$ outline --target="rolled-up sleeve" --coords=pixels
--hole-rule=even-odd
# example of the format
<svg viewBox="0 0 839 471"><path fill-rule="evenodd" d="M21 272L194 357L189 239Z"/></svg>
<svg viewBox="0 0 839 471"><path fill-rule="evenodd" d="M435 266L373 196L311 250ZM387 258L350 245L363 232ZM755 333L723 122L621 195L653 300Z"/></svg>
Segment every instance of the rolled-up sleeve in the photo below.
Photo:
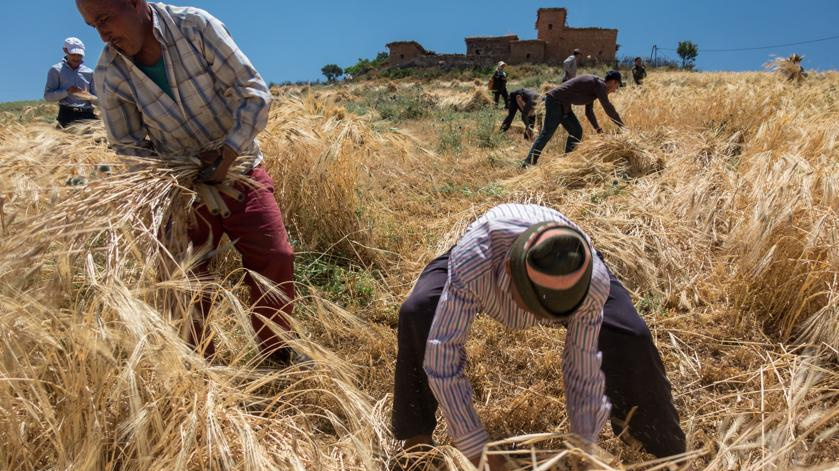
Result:
<svg viewBox="0 0 839 471"><path fill-rule="evenodd" d="M428 377L430 386L447 420L450 436L459 450L466 456L471 458L480 454L488 440L488 435L473 406L473 389L465 373L467 362L465 344L472 322L477 312L478 303L475 297L459 280L450 268L450 274L441 296L429 334L424 361L424 369Z"/></svg>
<svg viewBox="0 0 839 471"><path fill-rule="evenodd" d="M222 23L217 19L209 17L203 30L204 54L219 84L225 88L225 95L229 97L233 103L233 112L234 122L225 139L224 143L239 155L251 145L257 134L263 130L267 124L271 100L270 90L263 79L253 66L248 58L238 47Z"/></svg>
<svg viewBox="0 0 839 471"><path fill-rule="evenodd" d="M603 315L603 307L608 296L610 286L608 272L600 260L596 258L589 298L586 303L569 321L565 347L563 354L563 373L566 395L567 409L571 432L592 443L596 443L598 436L610 413L611 405L604 393L605 387L605 377L601 369L602 356L598 349L598 341Z"/></svg>

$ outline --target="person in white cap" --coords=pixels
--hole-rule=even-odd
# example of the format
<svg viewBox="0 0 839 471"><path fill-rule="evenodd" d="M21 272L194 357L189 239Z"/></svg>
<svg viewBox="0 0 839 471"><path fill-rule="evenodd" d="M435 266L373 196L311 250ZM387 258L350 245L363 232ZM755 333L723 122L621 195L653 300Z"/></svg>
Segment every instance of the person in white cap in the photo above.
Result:
<svg viewBox="0 0 839 471"><path fill-rule="evenodd" d="M499 97L503 97L504 101L503 105L507 106L508 95L507 86L507 73L505 72L506 62L500 61L497 65L496 69L491 79L491 89L494 95L494 102L496 107L498 105Z"/></svg>
<svg viewBox="0 0 839 471"><path fill-rule="evenodd" d="M50 102L59 102L59 108L57 120L61 127L65 127L76 121L97 119L93 109L92 103L96 94L93 77L94 71L83 64L85 52L85 46L79 38L69 37L64 42L63 51L65 55L64 59L50 68L48 75L44 93L44 99Z"/></svg>
<svg viewBox="0 0 839 471"><path fill-rule="evenodd" d="M564 60L563 65L564 75L562 81L563 82L567 81L576 77L577 73L577 59L581 54L581 50L575 48L572 53Z"/></svg>

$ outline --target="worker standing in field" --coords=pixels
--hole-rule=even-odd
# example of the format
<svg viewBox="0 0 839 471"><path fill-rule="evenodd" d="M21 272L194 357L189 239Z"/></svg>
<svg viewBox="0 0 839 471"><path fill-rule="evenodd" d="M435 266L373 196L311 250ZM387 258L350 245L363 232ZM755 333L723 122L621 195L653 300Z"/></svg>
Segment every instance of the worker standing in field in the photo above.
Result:
<svg viewBox="0 0 839 471"><path fill-rule="evenodd" d="M644 79L646 78L647 74L646 68L641 58L639 57L635 57L633 66L631 70L633 80L636 85L642 85Z"/></svg>
<svg viewBox="0 0 839 471"><path fill-rule="evenodd" d="M251 318L263 354L282 364L305 359L287 347L262 319L266 317L282 329L288 329L294 295L293 278L293 252L284 226L282 214L273 196L273 181L262 165L263 156L255 136L266 127L272 96L265 82L219 20L203 10L137 0L77 0L77 6L85 21L96 29L106 44L96 69L95 81L108 139L117 153L127 155L196 156L204 163L198 181L210 185L223 183L234 161L245 165L248 175L258 186L237 186L244 197L242 201L222 196L231 213L226 219L210 214L206 205L195 206L196 220L188 234L195 246L217 247L223 234L227 233L242 256L243 266L278 285L284 296L268 293L248 274L246 280L254 306ZM196 346L203 344L208 358L214 354L213 340L205 341L203 321L197 319L192 338ZM210 294L205 294L199 308L203 320L211 309ZM196 270L196 275L206 274L208 260Z"/></svg>
<svg viewBox="0 0 839 471"><path fill-rule="evenodd" d="M506 62L500 61L497 65L496 69L491 79L491 90L493 91L495 107L498 106L499 97L503 97L504 101L504 106L506 106L509 98L507 88L507 73L505 72Z"/></svg>
<svg viewBox="0 0 839 471"><path fill-rule="evenodd" d="M70 37L65 40L63 45L64 59L50 68L45 86L44 99L50 102L58 102L59 108L57 119L59 125L63 128L77 121L97 119L93 108L92 101L96 95L93 77L94 71L83 64L85 53L85 47L82 41L74 37Z"/></svg>
<svg viewBox="0 0 839 471"><path fill-rule="evenodd" d="M622 84L620 72L614 70L607 73L605 80L593 75L583 75L563 83L546 94L545 107L545 119L541 132L534 142L527 156L522 163L523 167L536 164L544 148L552 137L557 127L561 124L569 134L566 142L565 153L572 152L582 138L583 131L580 123L572 109L572 105L584 105L587 118L596 131L601 134L602 129L599 125L593 110L593 101L599 100L605 112L618 125L623 127L624 123L608 98L608 94L615 92Z"/></svg>
<svg viewBox="0 0 839 471"><path fill-rule="evenodd" d="M685 442L664 368L647 326L634 309L626 290L610 271L586 234L560 212L539 205L504 204L493 208L470 225L455 246L426 266L399 312L398 343L392 422L396 438L405 440L404 449L429 445L436 425L435 413L439 404L446 419L450 438L463 454L477 464L489 436L474 409L471 384L466 375L466 344L475 315L484 313L513 330L541 325L567 327L562 367L570 430L587 443L596 443L604 422L611 416L616 435L624 431L644 445L647 451L661 457L685 452ZM503 469L498 456L489 458L491 469Z"/></svg>
<svg viewBox="0 0 839 471"><path fill-rule="evenodd" d="M563 68L564 74L561 82L565 82L572 79L576 77L577 73L578 62L578 58L581 54L581 50L575 48L572 53L563 62Z"/></svg>
<svg viewBox="0 0 839 471"><path fill-rule="evenodd" d="M508 113L501 126L501 131L506 132L510 127L517 112L521 112L522 120L525 126L524 137L530 141L533 137L533 128L535 123L536 107L539 98L539 94L531 89L523 88L514 91L510 93L507 105Z"/></svg>

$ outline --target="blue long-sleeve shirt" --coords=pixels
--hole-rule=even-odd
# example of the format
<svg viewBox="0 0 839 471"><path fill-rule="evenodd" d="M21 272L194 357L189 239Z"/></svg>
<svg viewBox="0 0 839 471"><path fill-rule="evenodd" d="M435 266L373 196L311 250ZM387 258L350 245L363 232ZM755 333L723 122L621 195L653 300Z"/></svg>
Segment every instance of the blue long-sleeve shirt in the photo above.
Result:
<svg viewBox="0 0 839 471"><path fill-rule="evenodd" d="M82 64L75 70L70 67L65 60L49 68L48 75L44 93L44 99L50 102L57 102L61 105L87 109L92 108L92 103L69 94L68 89L73 86L86 90L93 95L96 95L95 87L93 78L94 72L92 69Z"/></svg>

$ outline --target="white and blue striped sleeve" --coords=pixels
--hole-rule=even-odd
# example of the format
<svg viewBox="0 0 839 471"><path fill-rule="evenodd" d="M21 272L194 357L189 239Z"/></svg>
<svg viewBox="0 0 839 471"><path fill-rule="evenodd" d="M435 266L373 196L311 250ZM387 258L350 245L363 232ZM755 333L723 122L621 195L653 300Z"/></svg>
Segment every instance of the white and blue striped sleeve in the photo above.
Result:
<svg viewBox="0 0 839 471"><path fill-rule="evenodd" d="M604 393L605 387L605 377L601 369L602 356L598 349L598 341L603 315L603 307L608 296L610 288L609 276L604 264L596 257L589 294L589 298L577 313L573 314L569 321L563 357L563 371L567 408L571 432L591 443L596 443L598 436L610 413L611 405Z"/></svg>
<svg viewBox="0 0 839 471"><path fill-rule="evenodd" d="M473 389L465 373L467 362L465 344L472 322L477 313L479 304L473 293L460 282L450 265L449 277L442 293L429 334L424 361L424 369L428 377L429 384L446 418L450 435L456 447L466 456L471 458L480 454L488 440L488 435L473 406Z"/></svg>

